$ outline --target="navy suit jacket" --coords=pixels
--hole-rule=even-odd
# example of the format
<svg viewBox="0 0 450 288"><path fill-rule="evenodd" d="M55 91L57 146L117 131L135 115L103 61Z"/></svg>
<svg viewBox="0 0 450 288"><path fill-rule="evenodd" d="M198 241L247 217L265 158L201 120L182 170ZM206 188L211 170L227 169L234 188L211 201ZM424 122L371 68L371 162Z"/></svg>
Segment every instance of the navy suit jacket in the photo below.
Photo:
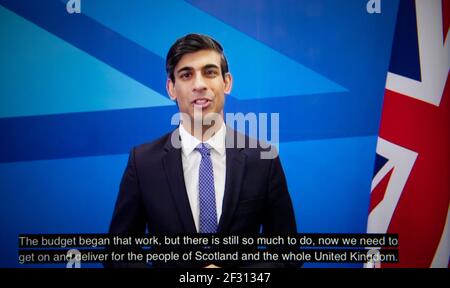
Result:
<svg viewBox="0 0 450 288"><path fill-rule="evenodd" d="M110 233L122 233L143 234L147 231L151 234L191 233L197 233L194 222L185 186L181 155L181 148L175 148L171 143L171 137L179 137L178 128L171 133L165 135L154 142L141 145L132 149L122 180L110 227ZM226 148L226 177L222 213L218 227L218 233L245 234L257 234L261 232L271 234L296 233L296 223L291 201L282 167L279 158L269 159L261 159L261 152L269 150L260 147L254 148L248 148L249 138L227 127L226 141L233 138L235 144L244 139L247 148L239 148L235 145L231 148Z"/></svg>

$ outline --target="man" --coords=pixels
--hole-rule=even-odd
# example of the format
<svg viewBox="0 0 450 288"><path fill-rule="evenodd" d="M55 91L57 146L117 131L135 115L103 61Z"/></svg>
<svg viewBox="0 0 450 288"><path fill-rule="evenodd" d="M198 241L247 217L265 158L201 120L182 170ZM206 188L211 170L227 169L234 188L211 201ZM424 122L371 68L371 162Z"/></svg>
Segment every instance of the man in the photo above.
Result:
<svg viewBox="0 0 450 288"><path fill-rule="evenodd" d="M168 77L166 85L170 98L176 101L181 115L181 123L177 129L153 142L132 149L126 170L123 176L110 228L110 233L143 233L147 230L151 234L192 233L207 233L256 234L261 232L271 234L296 233L296 225L292 206L284 174L278 156L271 159L261 159L262 148L239 147L236 142L243 140L248 143L249 139L226 126L223 119L225 95L230 93L232 86L232 79L222 47L217 41L205 35L189 34L177 40L169 50L166 60L166 68Z"/></svg>

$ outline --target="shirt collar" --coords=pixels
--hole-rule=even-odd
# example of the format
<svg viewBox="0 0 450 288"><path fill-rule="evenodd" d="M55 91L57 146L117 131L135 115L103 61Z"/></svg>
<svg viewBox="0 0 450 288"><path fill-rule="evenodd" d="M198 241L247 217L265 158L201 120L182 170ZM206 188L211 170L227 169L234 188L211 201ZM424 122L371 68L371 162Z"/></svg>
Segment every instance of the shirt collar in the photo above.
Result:
<svg viewBox="0 0 450 288"><path fill-rule="evenodd" d="M193 136L180 124L179 127L179 134L181 138L181 144L183 155L187 156L202 142ZM225 142L226 130L226 126L222 121L222 125L220 128L211 138L204 142L213 148L217 152L222 156L225 152Z"/></svg>

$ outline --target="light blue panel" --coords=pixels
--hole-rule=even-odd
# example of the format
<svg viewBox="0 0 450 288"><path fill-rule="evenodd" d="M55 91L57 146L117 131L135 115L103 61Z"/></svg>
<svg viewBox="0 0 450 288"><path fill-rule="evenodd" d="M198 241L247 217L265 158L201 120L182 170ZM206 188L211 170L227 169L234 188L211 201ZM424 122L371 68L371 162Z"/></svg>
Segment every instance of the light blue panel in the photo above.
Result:
<svg viewBox="0 0 450 288"><path fill-rule="evenodd" d="M280 155L285 172L296 216L298 233L365 233L367 221L372 173L374 162L374 154L377 138L376 136L344 138L315 141L308 141L280 143ZM309 268L347 268L362 267L362 264L342 263L305 263L302 267Z"/></svg>
<svg viewBox="0 0 450 288"><path fill-rule="evenodd" d="M280 143L280 155L286 175L296 214L299 233L364 233L366 229L370 191L374 161L374 154L377 136L343 138L314 141Z"/></svg>
<svg viewBox="0 0 450 288"><path fill-rule="evenodd" d="M63 113L105 110L114 109L175 105L165 96L161 95L82 51L74 47L35 25L0 6L0 45L2 52L0 56L0 77L2 85L0 85L0 117L9 117Z"/></svg>
<svg viewBox="0 0 450 288"><path fill-rule="evenodd" d="M232 95L240 99L248 99L322 93L339 92L347 91L345 88L252 38L181 0L153 1L116 1L99 0L95 1L82 1L81 13L85 14L165 59L168 50L174 41L185 34L194 32L211 35L223 44L235 80ZM290 86L289 83L297 83Z"/></svg>
<svg viewBox="0 0 450 288"><path fill-rule="evenodd" d="M13 267L17 265L18 234L31 233L107 233L119 187L120 180L129 155L115 155L80 158L0 164L0 224L2 228L2 236L0 240L0 267Z"/></svg>

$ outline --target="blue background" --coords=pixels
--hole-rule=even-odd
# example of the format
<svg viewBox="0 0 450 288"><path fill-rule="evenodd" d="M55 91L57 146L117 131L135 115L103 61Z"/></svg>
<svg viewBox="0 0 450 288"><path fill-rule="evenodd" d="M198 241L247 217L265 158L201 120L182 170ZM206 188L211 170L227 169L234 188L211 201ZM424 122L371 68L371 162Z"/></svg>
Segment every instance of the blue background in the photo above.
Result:
<svg viewBox="0 0 450 288"><path fill-rule="evenodd" d="M226 100L225 112L280 113L280 155L295 208L298 230L303 233L361 233L366 231L370 190L386 75L389 65L398 5L398 1L382 1L382 14L366 13L366 1L233 0L229 1L206 0L132 1L81 0L81 14L68 14L65 0L18 1L0 0L0 183L1 267L21 267L17 262L18 234L31 233L107 233L120 181L131 147L154 139L175 128L169 121L178 108L166 95L164 61L168 49L176 39L190 32L209 34L223 44L235 82L232 93ZM307 263L306 267L332 267L337 265Z"/></svg>

